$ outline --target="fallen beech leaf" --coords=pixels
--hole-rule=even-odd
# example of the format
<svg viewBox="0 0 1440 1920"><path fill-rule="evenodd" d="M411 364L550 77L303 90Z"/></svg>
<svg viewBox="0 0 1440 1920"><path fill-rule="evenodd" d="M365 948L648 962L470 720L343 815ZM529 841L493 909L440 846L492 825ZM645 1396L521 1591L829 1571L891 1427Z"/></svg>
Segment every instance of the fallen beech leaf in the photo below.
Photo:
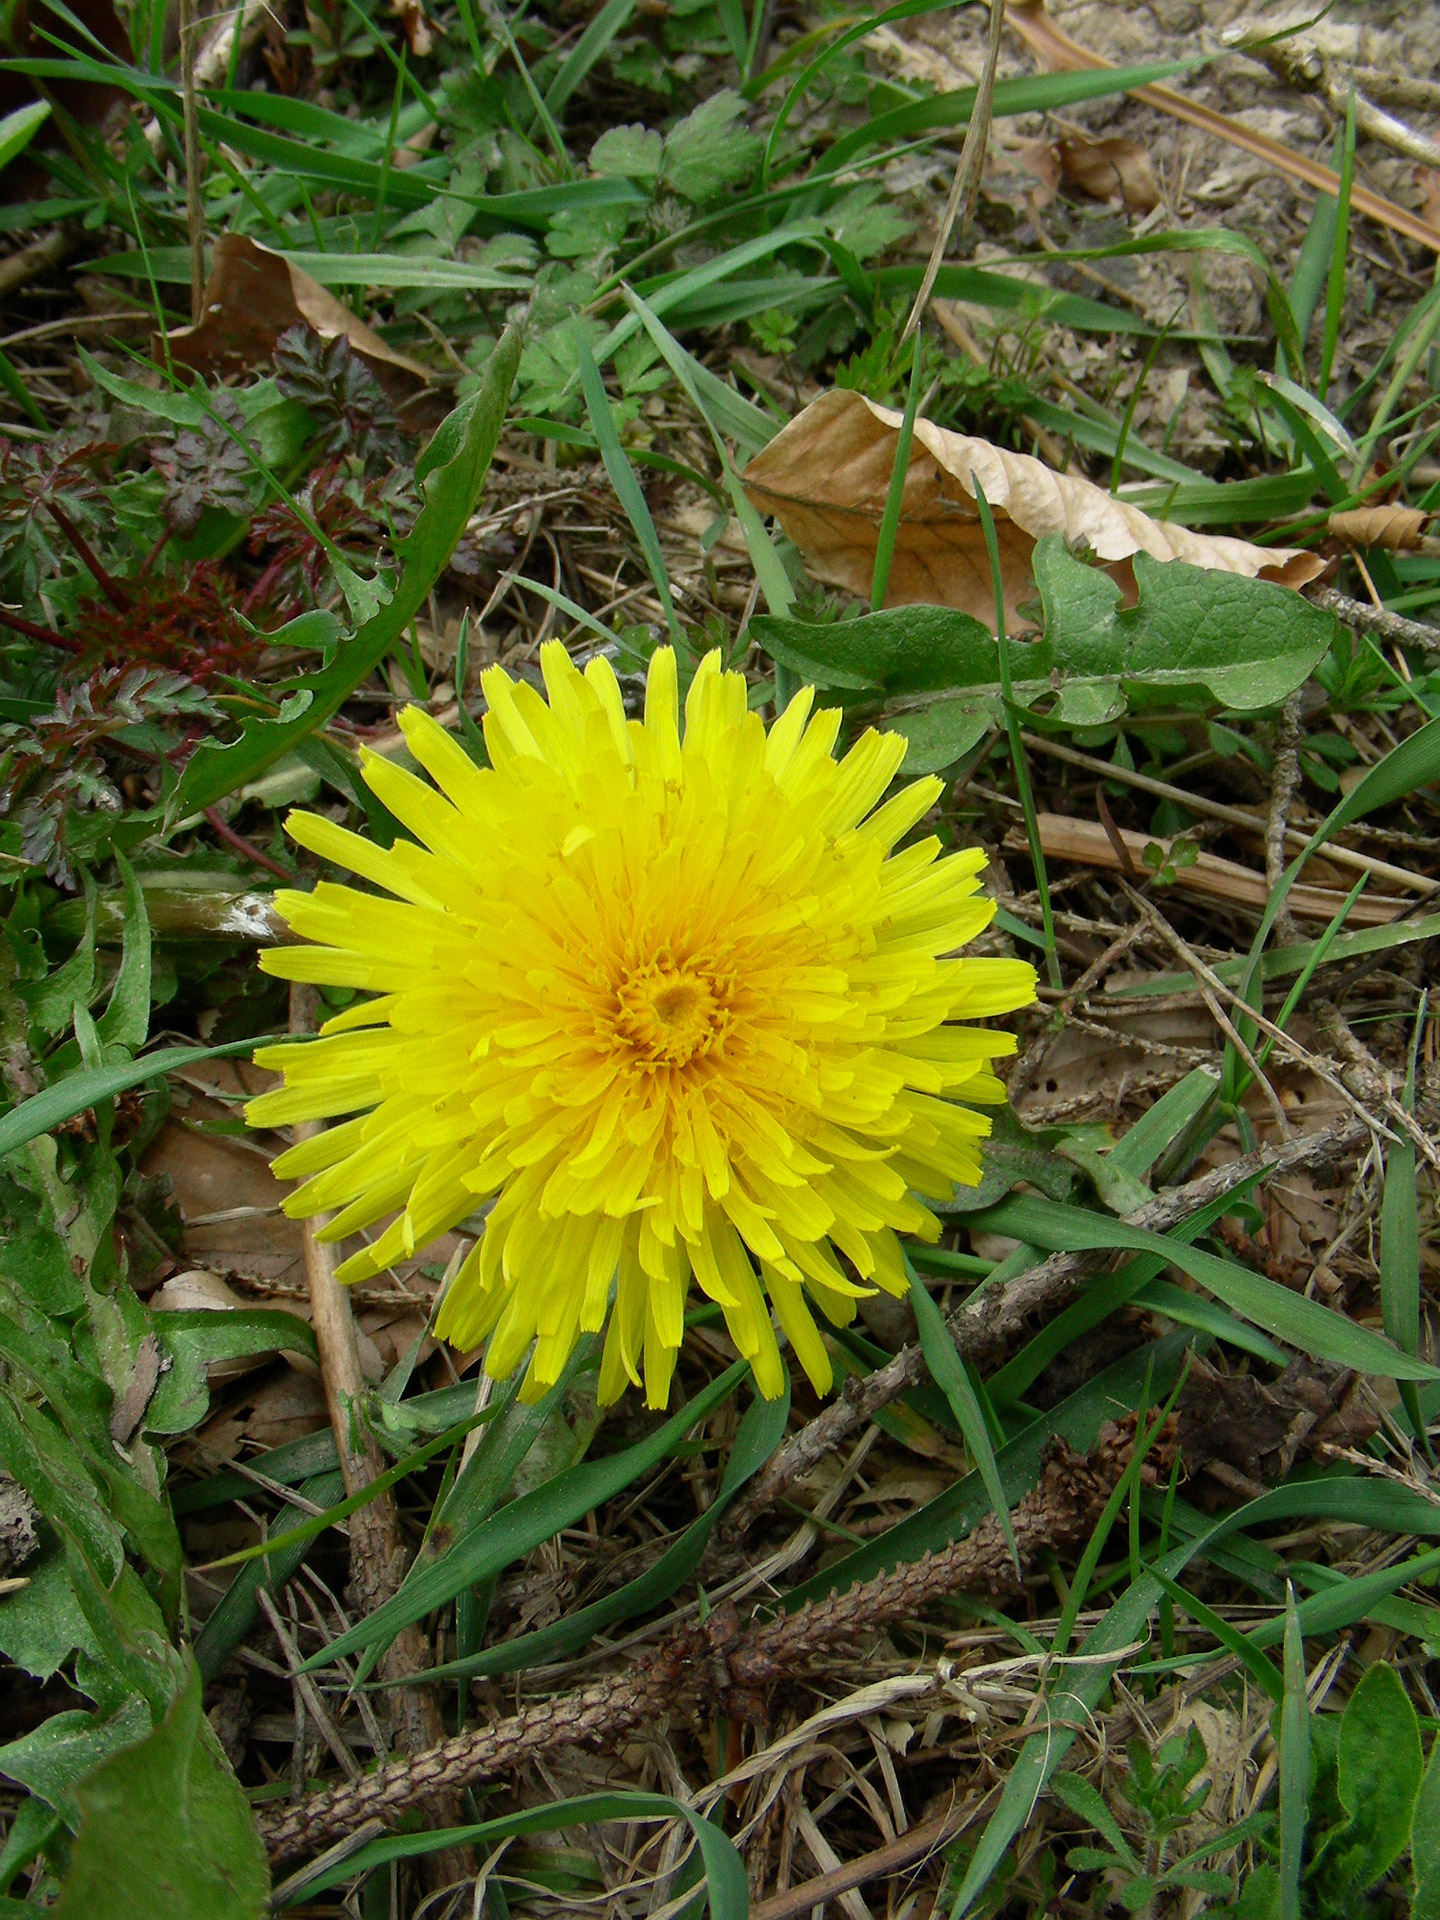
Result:
<svg viewBox="0 0 1440 1920"><path fill-rule="evenodd" d="M1356 546L1385 548L1394 551L1415 551L1423 547L1425 527L1430 516L1423 509L1394 505L1379 505L1330 514L1327 525L1329 534Z"/></svg>
<svg viewBox="0 0 1440 1920"><path fill-rule="evenodd" d="M1065 179L1099 201L1110 201L1119 197L1130 212L1148 213L1161 202L1161 192L1148 151L1137 142L1119 136L1101 139L1070 137L1058 142L1058 156Z"/></svg>
<svg viewBox="0 0 1440 1920"><path fill-rule="evenodd" d="M204 318L196 325L175 329L167 336L171 357L198 371L225 374L246 370L269 358L280 335L291 325L305 324L324 340L343 334L394 403L403 404L431 382L429 369L391 348L337 298L287 258L243 235L223 234L214 243L211 268L204 292Z"/></svg>
<svg viewBox="0 0 1440 1920"><path fill-rule="evenodd" d="M996 523L1008 623L1022 624L1018 608L1034 594L1031 558L1036 541L1049 534L1090 548L1132 601L1136 594L1131 559L1137 553L1298 587L1322 573L1325 562L1307 551L1260 547L1159 522L1082 477L1056 473L1037 459L998 448L987 441L947 431L921 419L916 422L886 605L937 604L966 612L994 629L994 595L975 501L974 475L978 473ZM818 578L862 595L869 593L878 536L903 416L850 391L833 389L809 405L747 466L741 480L757 509L774 514Z"/></svg>
<svg viewBox="0 0 1440 1920"><path fill-rule="evenodd" d="M1055 142L1042 137L993 147L987 161L984 182L987 196L1008 201L1016 191L1037 210L1043 210L1053 201L1062 177L1060 155Z"/></svg>
<svg viewBox="0 0 1440 1920"><path fill-rule="evenodd" d="M1160 84L1132 89L1133 97L1261 159L1318 191L1338 196L1339 181L1335 171L1254 131L1230 117ZM1005 20L1027 47L1041 71L1101 70L1115 64L1077 43L1047 16L1042 0L1010 0ZM1440 251L1440 228L1355 181L1350 192L1352 208L1433 251Z"/></svg>

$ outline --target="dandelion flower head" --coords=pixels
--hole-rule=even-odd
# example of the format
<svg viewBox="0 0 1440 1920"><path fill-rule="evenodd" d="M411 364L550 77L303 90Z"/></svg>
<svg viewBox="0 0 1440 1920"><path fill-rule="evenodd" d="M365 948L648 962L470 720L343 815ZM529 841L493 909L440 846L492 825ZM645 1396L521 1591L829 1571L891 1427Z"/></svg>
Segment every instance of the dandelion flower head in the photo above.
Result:
<svg viewBox="0 0 1440 1920"><path fill-rule="evenodd" d="M811 1311L844 1325L865 1292L907 1290L899 1233L937 1238L934 1202L979 1179L984 1106L1004 1099L990 1060L1015 1048L1011 1034L957 1023L1003 1013L1034 1000L1034 970L1010 958L954 957L992 918L978 849L945 854L933 836L895 850L936 801L942 783L922 778L881 803L905 756L903 737L870 730L836 761L840 714L800 691L769 730L747 706L747 682L708 655L693 678L681 721L674 653L658 649L649 666L643 722L627 719L615 673L602 657L580 672L558 642L541 653L547 698L495 667L485 674L487 769L420 709L400 717L408 747L433 784L373 753L365 757L365 781L411 836L386 850L313 813L289 817L296 840L389 896L329 883L276 896L278 911L305 942L263 954L269 973L368 994L325 1024L320 1038L260 1051L285 1084L249 1103L247 1119L265 1127L353 1115L282 1153L274 1171L303 1181L285 1202L292 1216L334 1211L322 1234L333 1241L388 1222L338 1269L344 1281L372 1277L488 1207L481 1234L444 1296L436 1331L460 1349L487 1343L486 1370L504 1378L530 1353L527 1398L555 1383L580 1333L607 1328L599 1379L602 1402L642 1382L650 1406L666 1404L692 1281L714 1303L767 1398L784 1389L777 1325L818 1390L830 1387L831 1363Z"/></svg>

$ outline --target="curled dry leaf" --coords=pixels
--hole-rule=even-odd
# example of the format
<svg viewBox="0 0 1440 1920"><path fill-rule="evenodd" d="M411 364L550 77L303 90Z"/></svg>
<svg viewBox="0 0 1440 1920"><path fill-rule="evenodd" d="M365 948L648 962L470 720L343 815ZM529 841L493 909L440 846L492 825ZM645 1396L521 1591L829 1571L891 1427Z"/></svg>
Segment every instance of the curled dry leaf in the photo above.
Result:
<svg viewBox="0 0 1440 1920"><path fill-rule="evenodd" d="M1298 588L1323 571L1324 561L1309 553L1202 534L1154 519L1082 477L1055 473L1039 460L1002 449L983 439L952 433L922 419L916 422L886 605L930 604L954 608L994 626L994 589L974 496L977 474L996 522L1008 623L1022 624L1019 609L1035 595L1030 557L1039 538L1052 534L1091 549L1132 601L1136 592L1131 561L1138 552ZM743 485L758 510L774 514L820 580L867 595L902 417L852 391L832 390L809 405L744 469Z"/></svg>
<svg viewBox="0 0 1440 1920"><path fill-rule="evenodd" d="M1379 547L1395 551L1417 551L1424 545L1424 530L1430 516L1422 509L1395 505L1377 505L1330 514L1327 525L1328 531L1334 537L1359 547Z"/></svg>
<svg viewBox="0 0 1440 1920"><path fill-rule="evenodd" d="M1161 200L1160 188L1147 149L1123 137L1095 139L1077 135L1058 140L1040 138L1020 140L1005 146L996 145L987 160L985 187L991 197L1003 200L1024 199L1041 211L1052 202L1062 182L1102 202L1122 200L1128 212L1149 213Z"/></svg>
<svg viewBox="0 0 1440 1920"><path fill-rule="evenodd" d="M176 329L167 336L171 357L202 373L235 374L269 358L280 335L293 325L306 325L325 341L343 334L394 404L401 405L430 383L430 372L420 363L394 350L332 294L286 257L242 235L224 234L215 243L204 298L204 317L197 325Z"/></svg>
<svg viewBox="0 0 1440 1920"><path fill-rule="evenodd" d="M400 19L406 38L410 55L415 58L423 58L433 50L433 36L431 24L427 18L421 0L391 0L391 12Z"/></svg>
<svg viewBox="0 0 1440 1920"><path fill-rule="evenodd" d="M1118 136L1098 140L1076 135L1059 141L1056 149L1065 180L1101 202L1121 199L1129 212L1148 213L1161 202L1161 191L1148 151L1137 142Z"/></svg>
<svg viewBox="0 0 1440 1920"><path fill-rule="evenodd" d="M994 142L987 157L984 184L986 196L1006 202L1027 201L1038 211L1048 207L1058 191L1062 175L1060 156L1055 141L1043 137L1005 143Z"/></svg>

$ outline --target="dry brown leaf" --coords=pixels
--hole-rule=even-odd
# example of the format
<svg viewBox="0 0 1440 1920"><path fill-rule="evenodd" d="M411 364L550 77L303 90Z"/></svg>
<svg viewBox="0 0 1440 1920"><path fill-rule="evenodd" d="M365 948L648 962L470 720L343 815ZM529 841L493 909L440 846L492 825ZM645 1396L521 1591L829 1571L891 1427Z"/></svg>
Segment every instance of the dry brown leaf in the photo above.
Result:
<svg viewBox="0 0 1440 1920"><path fill-rule="evenodd" d="M1414 171L1415 183L1421 194L1421 202L1417 211L1420 218L1440 231L1440 171L1429 167L1417 166Z"/></svg>
<svg viewBox="0 0 1440 1920"><path fill-rule="evenodd" d="M1133 96L1260 159L1318 191L1337 196L1340 183L1335 171L1166 86L1152 85L1132 89ZM1010 0L1005 21L1023 41L1042 71L1104 70L1115 64L1077 43L1047 16L1042 0ZM1354 181L1351 190L1351 207L1430 250L1440 252L1440 228L1369 189Z"/></svg>
<svg viewBox="0 0 1440 1920"><path fill-rule="evenodd" d="M1118 136L1101 139L1074 136L1060 141L1056 150L1065 179L1099 201L1122 200L1128 211L1144 214L1154 209L1161 201L1161 191L1148 151L1137 142Z"/></svg>
<svg viewBox="0 0 1440 1920"><path fill-rule="evenodd" d="M196 1084L201 1072L220 1094L250 1094L257 1090L244 1076L257 1073L246 1064L242 1076L230 1062L203 1063L188 1085L176 1090L174 1112L144 1154L143 1172L168 1178L173 1201L185 1223L184 1256L192 1266L254 1282L279 1285L298 1298L305 1295L301 1223L287 1218L279 1207L286 1190L271 1174L266 1157L254 1141L200 1129L233 1120L235 1104L200 1093Z"/></svg>
<svg viewBox="0 0 1440 1920"><path fill-rule="evenodd" d="M216 240L204 295L204 317L199 324L176 329L167 336L171 357L198 371L226 375L248 369L269 358L281 334L292 325L306 324L325 341L343 334L394 403L402 404L430 382L431 374L422 364L391 348L331 293L283 255L262 246L246 236L225 233Z"/></svg>
<svg viewBox="0 0 1440 1920"><path fill-rule="evenodd" d="M1007 203L1027 202L1038 211L1050 206L1058 189L1062 175L1060 156L1055 141L1036 137L1004 145L994 143L987 157L984 184L987 197Z"/></svg>
<svg viewBox="0 0 1440 1920"><path fill-rule="evenodd" d="M433 47L431 24L427 18L421 0L391 0L391 12L400 19L405 33L410 55L415 58L422 58L429 55Z"/></svg>
<svg viewBox="0 0 1440 1920"><path fill-rule="evenodd" d="M323 1387L320 1380L291 1369L280 1369L256 1389L251 1397L226 1417L221 1436L236 1417L243 1420L242 1437L254 1447L263 1451L305 1437L330 1425ZM204 1442L207 1434L203 1429L200 1438Z"/></svg>
<svg viewBox="0 0 1440 1920"><path fill-rule="evenodd" d="M1009 622L1019 623L1019 604L1034 597L1030 558L1037 540L1052 533L1088 546L1133 600L1132 558L1137 553L1298 587L1323 572L1324 561L1306 551L1259 547L1237 539L1207 535L1154 519L1082 477L1057 473L1035 458L1003 450L985 440L945 430L917 419L886 605L927 604L955 607L994 627L994 589L974 498L977 473L995 519ZM818 578L866 596L903 416L848 390L831 390L807 407L748 465L741 479L758 510L774 514Z"/></svg>
<svg viewBox="0 0 1440 1920"><path fill-rule="evenodd" d="M1329 534L1356 546L1385 548L1394 551L1413 551L1422 548L1425 527L1430 516L1423 509L1394 505L1378 505L1330 514L1327 526Z"/></svg>

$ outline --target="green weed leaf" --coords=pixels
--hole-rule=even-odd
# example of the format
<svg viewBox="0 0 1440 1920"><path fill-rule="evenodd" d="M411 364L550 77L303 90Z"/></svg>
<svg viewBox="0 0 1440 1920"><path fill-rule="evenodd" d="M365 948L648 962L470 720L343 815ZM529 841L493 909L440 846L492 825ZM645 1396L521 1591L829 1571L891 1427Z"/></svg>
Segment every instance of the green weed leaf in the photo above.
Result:
<svg viewBox="0 0 1440 1920"><path fill-rule="evenodd" d="M103 1763L75 1791L83 1819L56 1912L56 1920L180 1920L258 1920L268 1907L269 1874L248 1804L204 1715L200 1675L195 1670L164 1720L138 1744Z"/></svg>
<svg viewBox="0 0 1440 1920"><path fill-rule="evenodd" d="M1388 1871L1410 1840L1412 1816L1421 1784L1423 1763L1417 1716L1395 1668L1381 1662L1370 1667L1359 1681L1341 1719L1338 1752L1338 1787L1340 1802L1349 1816L1355 1849L1353 1885L1370 1888Z"/></svg>
<svg viewBox="0 0 1440 1920"><path fill-rule="evenodd" d="M1058 536L1046 536L1035 547L1033 564L1046 622L1041 640L1005 642L1012 699L1041 723L1070 726L1100 725L1159 701L1247 714L1276 706L1303 684L1333 643L1335 619L1288 589L1222 572L1135 556L1138 605L1122 609L1120 591L1108 575L1073 558ZM985 627L965 613L915 605L825 625L760 616L751 628L773 656L806 682L842 695L911 701L908 708L887 714L886 724L912 741L905 771L913 775L952 765L1004 718L1003 679L997 671L997 642Z"/></svg>

